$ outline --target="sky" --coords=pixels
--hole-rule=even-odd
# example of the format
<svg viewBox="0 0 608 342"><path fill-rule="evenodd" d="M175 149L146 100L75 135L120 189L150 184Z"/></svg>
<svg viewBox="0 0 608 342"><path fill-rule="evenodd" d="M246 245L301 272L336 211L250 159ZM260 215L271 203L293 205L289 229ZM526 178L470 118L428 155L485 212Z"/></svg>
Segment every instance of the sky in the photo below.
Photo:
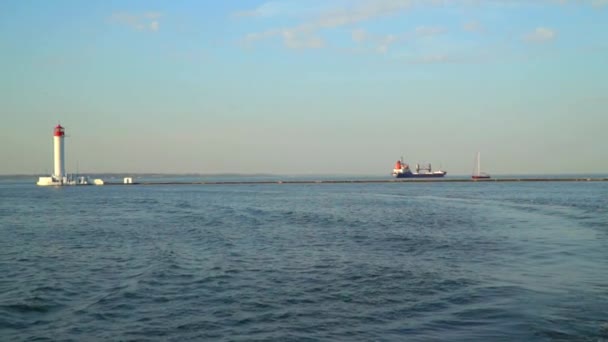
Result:
<svg viewBox="0 0 608 342"><path fill-rule="evenodd" d="M0 1L0 116L4 133L0 134L0 174L51 174L53 167L52 129L58 122L66 128L66 167L70 173L232 173L389 175L396 160L403 156L410 164L428 162L453 174L470 174L477 151L482 155L482 169L491 174L608 173L608 0L422 0L130 1Z"/></svg>

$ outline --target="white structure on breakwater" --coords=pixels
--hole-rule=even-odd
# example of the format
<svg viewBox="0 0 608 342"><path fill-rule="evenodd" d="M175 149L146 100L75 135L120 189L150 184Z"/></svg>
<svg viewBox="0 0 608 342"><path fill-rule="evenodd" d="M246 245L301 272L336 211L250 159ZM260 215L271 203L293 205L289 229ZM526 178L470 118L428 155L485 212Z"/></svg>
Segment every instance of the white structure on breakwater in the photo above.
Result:
<svg viewBox="0 0 608 342"><path fill-rule="evenodd" d="M74 185L88 185L90 184L87 177L73 177L66 174L65 167L65 154L64 150L65 128L58 124L54 129L53 137L54 145L54 173L49 177L39 177L37 185L42 186L51 186Z"/></svg>

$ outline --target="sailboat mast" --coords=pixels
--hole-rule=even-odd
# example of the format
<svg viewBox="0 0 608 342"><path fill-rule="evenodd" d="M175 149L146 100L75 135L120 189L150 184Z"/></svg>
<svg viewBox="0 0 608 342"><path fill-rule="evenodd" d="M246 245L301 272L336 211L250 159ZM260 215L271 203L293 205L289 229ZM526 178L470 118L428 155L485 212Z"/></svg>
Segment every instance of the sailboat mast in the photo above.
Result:
<svg viewBox="0 0 608 342"><path fill-rule="evenodd" d="M477 157L477 174L478 176L481 172L480 167L480 152L478 152Z"/></svg>

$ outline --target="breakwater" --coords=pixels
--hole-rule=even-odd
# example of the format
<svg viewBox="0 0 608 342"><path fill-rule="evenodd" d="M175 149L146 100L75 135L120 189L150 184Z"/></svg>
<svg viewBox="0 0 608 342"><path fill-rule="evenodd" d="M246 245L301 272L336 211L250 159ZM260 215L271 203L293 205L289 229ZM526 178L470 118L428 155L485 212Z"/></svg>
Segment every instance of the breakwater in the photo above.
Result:
<svg viewBox="0 0 608 342"><path fill-rule="evenodd" d="M586 178L582 177L580 178L499 178L476 180L461 178L444 179L432 178L417 178L395 179L358 179L326 180L269 180L223 181L165 181L154 181L135 182L130 184L118 183L105 183L105 185L144 185L148 186L153 185L244 185L267 184L354 184L377 183L449 183L457 182L464 183L503 182L607 182L608 178Z"/></svg>

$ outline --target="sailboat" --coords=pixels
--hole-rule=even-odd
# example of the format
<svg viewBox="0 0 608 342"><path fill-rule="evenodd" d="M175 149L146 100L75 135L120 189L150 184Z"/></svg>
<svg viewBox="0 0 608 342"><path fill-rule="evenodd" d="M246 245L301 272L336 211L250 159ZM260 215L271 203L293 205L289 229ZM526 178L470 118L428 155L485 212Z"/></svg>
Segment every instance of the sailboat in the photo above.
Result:
<svg viewBox="0 0 608 342"><path fill-rule="evenodd" d="M478 152L477 154L476 161L473 173L471 178L474 180L483 179L490 179L490 175L481 171L480 162L480 153Z"/></svg>

